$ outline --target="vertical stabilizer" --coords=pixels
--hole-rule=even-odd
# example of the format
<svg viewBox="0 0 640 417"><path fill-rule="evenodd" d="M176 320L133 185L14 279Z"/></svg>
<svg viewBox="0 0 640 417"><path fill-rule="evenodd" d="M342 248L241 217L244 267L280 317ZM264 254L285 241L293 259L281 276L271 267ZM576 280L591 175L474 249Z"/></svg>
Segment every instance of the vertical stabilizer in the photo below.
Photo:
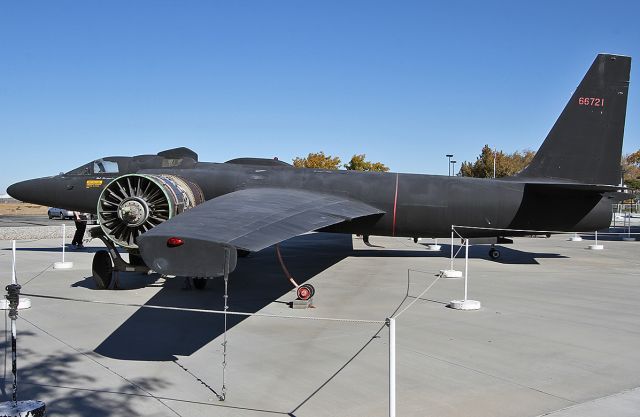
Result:
<svg viewBox="0 0 640 417"><path fill-rule="evenodd" d="M529 166L517 176L527 178L538 178L594 184L606 184L615 185L620 183L620 168L631 60L630 57L606 54L599 54L562 112Z"/></svg>

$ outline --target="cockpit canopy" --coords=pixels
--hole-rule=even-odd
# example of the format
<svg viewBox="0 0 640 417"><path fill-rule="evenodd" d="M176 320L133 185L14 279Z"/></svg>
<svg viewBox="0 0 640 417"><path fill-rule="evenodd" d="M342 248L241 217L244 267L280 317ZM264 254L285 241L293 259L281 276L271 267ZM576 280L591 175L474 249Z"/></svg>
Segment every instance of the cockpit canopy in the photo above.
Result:
<svg viewBox="0 0 640 417"><path fill-rule="evenodd" d="M89 163L88 163L66 173L66 175L84 175L107 174L117 174L120 172L118 159L122 158L102 158Z"/></svg>
<svg viewBox="0 0 640 417"><path fill-rule="evenodd" d="M160 152L156 155L140 155L132 157L113 156L101 158L83 165L64 174L69 176L76 175L114 175L132 173L144 169L169 168L191 168L197 163L198 157L196 153L187 148L182 147L167 150Z"/></svg>

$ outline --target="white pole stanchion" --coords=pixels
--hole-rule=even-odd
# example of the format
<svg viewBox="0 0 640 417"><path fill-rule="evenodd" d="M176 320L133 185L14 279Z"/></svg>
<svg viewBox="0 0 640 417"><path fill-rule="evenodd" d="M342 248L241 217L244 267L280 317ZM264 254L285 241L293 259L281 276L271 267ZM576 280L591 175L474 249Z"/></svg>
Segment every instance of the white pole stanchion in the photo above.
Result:
<svg viewBox="0 0 640 417"><path fill-rule="evenodd" d="M464 301L467 301L468 289L468 250L469 246L468 243L468 239L465 239L465 263L464 284Z"/></svg>
<svg viewBox="0 0 640 417"><path fill-rule="evenodd" d="M12 239L12 284L16 284L17 283L16 274L16 241Z"/></svg>
<svg viewBox="0 0 640 417"><path fill-rule="evenodd" d="M630 212L625 216L624 220L625 220L624 224L626 225L627 229L627 236L623 236L622 239L624 241L635 241L636 239L637 238L631 236L631 214Z"/></svg>
<svg viewBox="0 0 640 417"><path fill-rule="evenodd" d="M426 250L431 251L440 251L441 249L441 245L438 245L437 239L434 239L434 243L426 246Z"/></svg>
<svg viewBox="0 0 640 417"><path fill-rule="evenodd" d="M454 231L452 227L451 236L451 245L450 264L450 268L447 270L440 270L440 275L445 278L461 278L462 276L462 272L453 269L454 253Z"/></svg>
<svg viewBox="0 0 640 417"><path fill-rule="evenodd" d="M389 328L389 417L396 417L396 351L395 318L387 318L387 324Z"/></svg>
<svg viewBox="0 0 640 417"><path fill-rule="evenodd" d="M451 240L450 261L450 270L453 270L454 251L454 231L452 228L451 236Z"/></svg>
<svg viewBox="0 0 640 417"><path fill-rule="evenodd" d="M13 375L12 393L11 400L0 403L0 415L8 417L39 416L44 416L46 407L44 402L33 400L18 400L18 379L17 356L17 327L18 311L31 306L30 300L20 297L20 292L21 286L17 284L15 259L16 251L16 243L14 239L12 243L13 254L12 277L12 283L6 286L7 295L0 301L0 308L4 310L8 310L8 316L11 320L11 340L12 362L11 370Z"/></svg>
<svg viewBox="0 0 640 417"><path fill-rule="evenodd" d="M465 264L464 287L464 300L452 300L448 305L450 308L462 310L477 310L481 308L481 302L474 300L469 300L467 294L468 296L468 260L469 240L465 238Z"/></svg>
<svg viewBox="0 0 640 417"><path fill-rule="evenodd" d="M63 222L62 227L62 262L55 262L53 268L56 269L68 269L73 268L73 262L71 262L65 261L65 257L66 235L66 226Z"/></svg>
<svg viewBox="0 0 640 417"><path fill-rule="evenodd" d="M604 246L600 244L598 244L598 233L596 230L595 235L595 244L590 245L589 244L588 249L593 250L603 250L604 248Z"/></svg>
<svg viewBox="0 0 640 417"><path fill-rule="evenodd" d="M569 237L569 241L578 242L583 240L577 233L573 233L575 234L570 238Z"/></svg>
<svg viewBox="0 0 640 417"><path fill-rule="evenodd" d="M14 239L12 242L12 271L11 284L17 285L16 264L16 242ZM29 308L31 307L31 299L24 297L19 298L18 310ZM5 297L0 300L0 310L9 310L9 303Z"/></svg>

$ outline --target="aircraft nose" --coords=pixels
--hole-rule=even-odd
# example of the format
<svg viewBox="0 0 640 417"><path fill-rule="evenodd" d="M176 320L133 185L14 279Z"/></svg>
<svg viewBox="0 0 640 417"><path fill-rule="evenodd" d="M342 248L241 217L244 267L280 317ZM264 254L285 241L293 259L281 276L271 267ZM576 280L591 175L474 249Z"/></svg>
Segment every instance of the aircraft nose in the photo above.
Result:
<svg viewBox="0 0 640 417"><path fill-rule="evenodd" d="M7 193L13 198L17 200L24 201L25 190L28 188L25 183L29 182L27 181L23 181L21 182L15 183L11 185L7 188Z"/></svg>
<svg viewBox="0 0 640 417"><path fill-rule="evenodd" d="M44 193L46 193L51 188L49 183L43 178L21 181L11 185L7 188L7 193L12 197L18 200L26 202L40 204Z"/></svg>

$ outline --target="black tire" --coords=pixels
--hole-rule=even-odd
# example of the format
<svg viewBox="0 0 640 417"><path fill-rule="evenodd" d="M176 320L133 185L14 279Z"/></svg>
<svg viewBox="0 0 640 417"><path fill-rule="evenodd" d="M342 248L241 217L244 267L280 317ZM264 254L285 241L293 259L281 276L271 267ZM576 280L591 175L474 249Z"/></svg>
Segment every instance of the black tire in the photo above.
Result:
<svg viewBox="0 0 640 417"><path fill-rule="evenodd" d="M108 251L104 250L97 251L93 257L92 268L92 275L97 289L108 289L111 283L113 275L113 263Z"/></svg>
<svg viewBox="0 0 640 417"><path fill-rule="evenodd" d="M205 278L192 278L193 286L198 290L203 290L206 288L207 282L208 280Z"/></svg>
<svg viewBox="0 0 640 417"><path fill-rule="evenodd" d="M489 250L489 257L494 261L499 259L501 255L500 251L497 249L493 248Z"/></svg>
<svg viewBox="0 0 640 417"><path fill-rule="evenodd" d="M245 258L249 256L251 253L250 251L239 249L237 249L237 256L241 258Z"/></svg>

